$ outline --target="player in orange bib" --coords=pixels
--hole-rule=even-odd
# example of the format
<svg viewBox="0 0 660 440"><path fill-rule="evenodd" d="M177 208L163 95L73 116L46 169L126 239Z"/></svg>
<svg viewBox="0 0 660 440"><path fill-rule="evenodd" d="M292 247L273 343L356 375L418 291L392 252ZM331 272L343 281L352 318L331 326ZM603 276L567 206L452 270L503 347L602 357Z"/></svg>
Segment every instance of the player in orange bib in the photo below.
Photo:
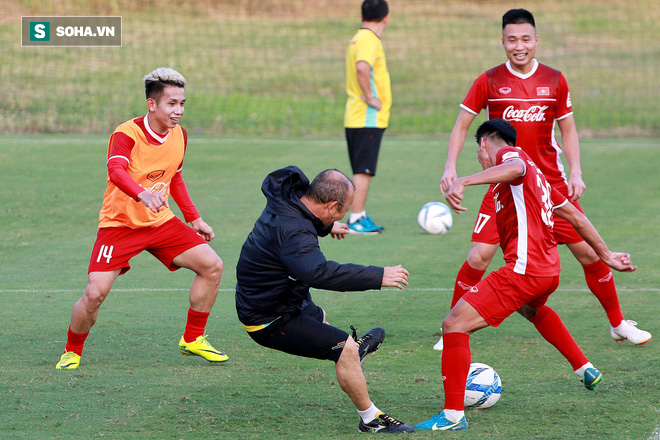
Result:
<svg viewBox="0 0 660 440"><path fill-rule="evenodd" d="M88 270L88 283L83 295L73 308L64 354L56 365L56 369L74 369L78 367L86 338L97 319L98 311L117 277L130 269L129 260L146 249L172 271L185 267L196 273L189 293L190 305L184 333L179 342L181 354L201 356L210 362L225 362L229 357L211 346L204 333L208 317L216 299L223 268L223 261L208 244L215 236L212 228L203 221L191 199L182 176L182 166L187 143L187 133L178 123L184 112L186 78L171 68L158 68L144 77L148 114L119 125L109 140L107 185L99 218L99 229L92 253ZM169 196L175 200L190 227L178 219L169 208Z"/></svg>

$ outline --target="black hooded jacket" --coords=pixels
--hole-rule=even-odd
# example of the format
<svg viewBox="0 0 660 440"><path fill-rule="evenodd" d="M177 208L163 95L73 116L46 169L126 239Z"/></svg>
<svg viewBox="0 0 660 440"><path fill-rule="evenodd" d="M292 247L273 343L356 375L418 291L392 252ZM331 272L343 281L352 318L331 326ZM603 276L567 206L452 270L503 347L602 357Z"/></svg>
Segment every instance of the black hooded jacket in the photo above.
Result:
<svg viewBox="0 0 660 440"><path fill-rule="evenodd" d="M266 324L281 316L299 314L302 308L311 300L310 287L336 291L358 291L381 288L383 267L342 264L327 260L319 248L318 237L328 235L333 226L325 226L322 221L312 214L300 200L309 186L309 180L298 167L289 166L268 174L262 185L262 190L267 200L266 206L243 245L237 266L236 304L239 320L246 325L257 325Z"/></svg>

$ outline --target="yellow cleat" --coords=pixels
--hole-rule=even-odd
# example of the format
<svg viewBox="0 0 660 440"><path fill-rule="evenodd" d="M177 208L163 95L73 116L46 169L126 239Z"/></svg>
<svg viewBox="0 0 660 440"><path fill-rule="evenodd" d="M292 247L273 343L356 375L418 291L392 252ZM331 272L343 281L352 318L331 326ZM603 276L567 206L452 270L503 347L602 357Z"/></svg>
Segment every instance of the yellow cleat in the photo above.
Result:
<svg viewBox="0 0 660 440"><path fill-rule="evenodd" d="M187 343L182 336L179 344L179 348L182 354L188 356L193 355L200 356L207 360L207 361L215 363L224 362L228 360L228 356L222 352L215 349L206 339L207 335L199 336L195 341Z"/></svg>
<svg viewBox="0 0 660 440"><path fill-rule="evenodd" d="M75 369L79 366L80 362L81 356L74 352L65 352L61 357L60 361L56 365L55 369L71 369L69 370Z"/></svg>

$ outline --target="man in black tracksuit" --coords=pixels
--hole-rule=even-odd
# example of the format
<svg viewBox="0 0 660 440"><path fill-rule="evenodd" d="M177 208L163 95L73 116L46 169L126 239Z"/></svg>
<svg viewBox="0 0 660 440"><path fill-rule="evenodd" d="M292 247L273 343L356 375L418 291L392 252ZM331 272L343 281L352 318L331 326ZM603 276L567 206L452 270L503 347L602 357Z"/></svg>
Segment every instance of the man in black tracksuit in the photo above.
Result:
<svg viewBox="0 0 660 440"><path fill-rule="evenodd" d="M237 267L236 306L239 319L250 336L261 345L295 355L334 361L339 384L354 403L361 417L359 427L360 431L395 432L412 432L412 428L381 412L370 400L361 366L361 359L368 353L376 350L384 337L384 331L378 327L356 341L344 331L327 324L324 310L315 305L310 294L310 287L338 291L360 291L389 286L401 289L407 284L408 271L401 266L383 267L342 264L326 260L319 247L318 238L329 235L341 240L349 231L347 225L338 222L347 212L352 204L355 188L350 179L336 170L327 170L319 174L311 184L301 170L293 165L270 173L261 186L267 201L266 207L243 245Z"/></svg>

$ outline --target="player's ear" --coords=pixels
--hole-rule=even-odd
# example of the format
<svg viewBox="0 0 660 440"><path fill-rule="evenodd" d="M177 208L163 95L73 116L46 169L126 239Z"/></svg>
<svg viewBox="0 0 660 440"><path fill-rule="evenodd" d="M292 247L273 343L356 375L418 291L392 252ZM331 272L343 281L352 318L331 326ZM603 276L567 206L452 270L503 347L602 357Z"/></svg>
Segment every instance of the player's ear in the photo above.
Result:
<svg viewBox="0 0 660 440"><path fill-rule="evenodd" d="M335 210L339 211L338 202L339 201L331 201L327 203L327 208L329 213L334 213Z"/></svg>
<svg viewBox="0 0 660 440"><path fill-rule="evenodd" d="M150 111L155 111L156 105L157 105L156 100L150 97L146 100L147 106Z"/></svg>

